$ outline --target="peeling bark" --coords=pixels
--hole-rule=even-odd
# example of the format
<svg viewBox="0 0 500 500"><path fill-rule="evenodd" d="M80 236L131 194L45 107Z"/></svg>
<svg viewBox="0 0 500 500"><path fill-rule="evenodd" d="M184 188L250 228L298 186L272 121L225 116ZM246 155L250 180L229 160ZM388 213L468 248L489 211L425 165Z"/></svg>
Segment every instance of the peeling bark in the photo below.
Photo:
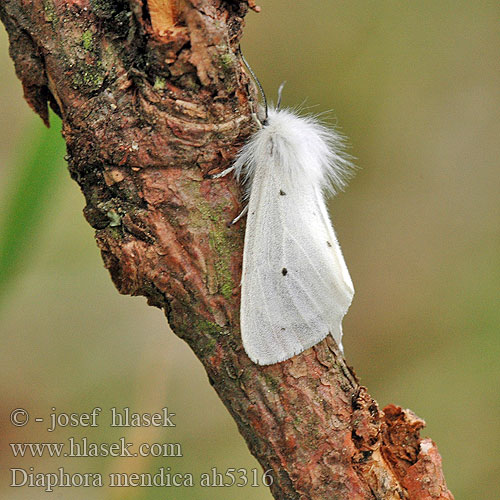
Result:
<svg viewBox="0 0 500 500"><path fill-rule="evenodd" d="M227 224L240 210L241 191L233 179L207 180L206 173L226 168L253 127L250 108L255 96L237 53L243 20L248 8L258 9L253 2L222 0L1 0L0 15L10 36L10 50L29 105L48 123L48 104L62 117L71 176L80 186L86 198L85 217L94 229L105 265L120 293L146 296L150 304L164 309L173 330L189 344L206 369L210 381L235 420L250 449L265 469L272 469L274 480L271 490L276 499L453 499L443 479L441 459L433 442L418 436L424 423L409 411L391 405L382 412L357 379L329 338L297 357L276 365L261 367L252 364L242 349L239 332L239 294L244 222L228 229Z"/></svg>

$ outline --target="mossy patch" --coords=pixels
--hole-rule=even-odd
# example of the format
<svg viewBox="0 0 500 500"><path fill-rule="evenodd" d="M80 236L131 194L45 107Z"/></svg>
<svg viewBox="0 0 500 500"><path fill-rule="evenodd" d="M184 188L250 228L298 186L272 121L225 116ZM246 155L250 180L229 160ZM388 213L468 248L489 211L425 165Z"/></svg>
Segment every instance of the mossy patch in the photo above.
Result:
<svg viewBox="0 0 500 500"><path fill-rule="evenodd" d="M224 330L220 326L213 322L209 321L205 319L200 319L196 321L196 329L201 331L215 338L222 334Z"/></svg>
<svg viewBox="0 0 500 500"><path fill-rule="evenodd" d="M235 250L234 245L231 239L227 237L227 230L224 225L220 229L221 224L219 224L217 229L214 229L209 235L210 248L220 257L215 263L215 269L220 293L227 299L231 298L234 287L234 281L233 281L230 267L232 254Z"/></svg>
<svg viewBox="0 0 500 500"><path fill-rule="evenodd" d="M218 338L225 333L222 328L216 324L205 319L199 319L195 324L195 329L210 337L206 341L203 350L209 355L213 354L217 345Z"/></svg>
<svg viewBox="0 0 500 500"><path fill-rule="evenodd" d="M160 76L156 76L154 85L154 89L157 90L162 90L165 88L166 84L166 79Z"/></svg>
<svg viewBox="0 0 500 500"><path fill-rule="evenodd" d="M225 89L228 94L232 94L236 87L235 75L236 75L234 68L236 61L235 56L230 52L226 52L219 57L220 65L222 71L220 75L221 79L225 81L224 82Z"/></svg>
<svg viewBox="0 0 500 500"><path fill-rule="evenodd" d="M54 5L51 0L44 0L43 3L43 7L45 18L46 21L52 23L56 21L57 17Z"/></svg>
<svg viewBox="0 0 500 500"><path fill-rule="evenodd" d="M82 45L84 49L88 51L91 50L92 46L93 36L91 30L86 30L82 35L81 39L82 41Z"/></svg>
<svg viewBox="0 0 500 500"><path fill-rule="evenodd" d="M214 264L218 291L224 298L229 299L232 295L235 285L231 272L231 258L233 253L238 250L230 233L231 229L226 228L226 214L227 202L223 202L213 207L199 196L199 182L190 182L189 188L193 195L197 200L197 211L191 211L190 216L190 222L193 227L203 228L210 227L209 238L209 244L212 251L218 257Z"/></svg>
<svg viewBox="0 0 500 500"><path fill-rule="evenodd" d="M212 354L215 350L217 344L217 340L215 338L211 338L206 344L205 347L205 351L210 354Z"/></svg>
<svg viewBox="0 0 500 500"><path fill-rule="evenodd" d="M232 53L228 52L221 55L220 60L222 67L224 70L228 70L232 68L234 64L235 59Z"/></svg>
<svg viewBox="0 0 500 500"><path fill-rule="evenodd" d="M86 88L92 90L97 90L101 88L104 82L104 72L100 63L93 65L82 63L76 70L72 78L73 88L78 89Z"/></svg>
<svg viewBox="0 0 500 500"><path fill-rule="evenodd" d="M93 9L98 15L105 16L111 16L116 13L119 7L117 4L121 2L116 2L112 0L90 0L90 3Z"/></svg>

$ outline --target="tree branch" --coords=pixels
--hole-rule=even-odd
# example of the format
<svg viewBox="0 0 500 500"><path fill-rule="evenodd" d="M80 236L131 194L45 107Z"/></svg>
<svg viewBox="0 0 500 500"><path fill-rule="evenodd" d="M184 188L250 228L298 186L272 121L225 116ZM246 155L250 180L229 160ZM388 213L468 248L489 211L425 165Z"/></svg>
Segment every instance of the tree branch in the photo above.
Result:
<svg viewBox="0 0 500 500"><path fill-rule="evenodd" d="M230 228L226 224L240 211L240 188L232 179L207 180L207 172L226 168L253 127L250 104L255 96L237 53L243 19L249 7L257 9L254 3L234 0L31 0L2 0L0 14L10 36L10 50L29 105L47 122L49 104L62 118L70 173L80 186L86 198L85 217L94 229L103 259L120 293L146 296L150 304L164 309L173 330L189 344L205 367L212 385L234 418L249 447L265 469L273 469L272 493L276 499L452 499L442 474L439 454L432 441L418 438L424 422L408 411L390 405L383 413L357 380L330 339L283 363L262 368L250 362L242 349L239 332L239 294L244 222Z"/></svg>

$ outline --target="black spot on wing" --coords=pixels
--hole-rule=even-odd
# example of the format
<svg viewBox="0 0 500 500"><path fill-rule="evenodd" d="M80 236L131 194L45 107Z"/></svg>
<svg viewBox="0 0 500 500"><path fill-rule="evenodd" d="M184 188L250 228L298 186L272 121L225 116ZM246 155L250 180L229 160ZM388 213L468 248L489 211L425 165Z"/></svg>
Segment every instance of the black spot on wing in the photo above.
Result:
<svg viewBox="0 0 500 500"><path fill-rule="evenodd" d="M332 245L329 241L325 242L327 243L328 247L332 247Z"/></svg>
<svg viewBox="0 0 500 500"><path fill-rule="evenodd" d="M285 276L289 273L288 272L287 268L283 268L282 271L281 270L283 276Z"/></svg>
<svg viewBox="0 0 500 500"><path fill-rule="evenodd" d="M280 189L279 195L280 193L281 196L285 196L286 195L286 191L285 193L284 191Z"/></svg>

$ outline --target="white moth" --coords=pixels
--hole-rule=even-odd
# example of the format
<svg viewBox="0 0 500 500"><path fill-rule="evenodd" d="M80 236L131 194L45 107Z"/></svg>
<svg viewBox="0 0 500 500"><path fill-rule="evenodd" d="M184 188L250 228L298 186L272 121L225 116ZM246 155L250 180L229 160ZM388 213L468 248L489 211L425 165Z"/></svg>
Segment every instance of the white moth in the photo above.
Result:
<svg viewBox="0 0 500 500"><path fill-rule="evenodd" d="M260 365L266 365L284 361L316 344L330 334L342 350L342 319L350 306L354 292L353 285L330 220L324 200L324 192L333 192L344 187L350 164L340 153L341 139L335 132L325 127L312 117L300 117L288 110L270 109L262 128L255 133L241 150L232 168L237 178L243 180L247 189L248 203L241 286L241 306L240 317L243 346L251 360Z"/></svg>

